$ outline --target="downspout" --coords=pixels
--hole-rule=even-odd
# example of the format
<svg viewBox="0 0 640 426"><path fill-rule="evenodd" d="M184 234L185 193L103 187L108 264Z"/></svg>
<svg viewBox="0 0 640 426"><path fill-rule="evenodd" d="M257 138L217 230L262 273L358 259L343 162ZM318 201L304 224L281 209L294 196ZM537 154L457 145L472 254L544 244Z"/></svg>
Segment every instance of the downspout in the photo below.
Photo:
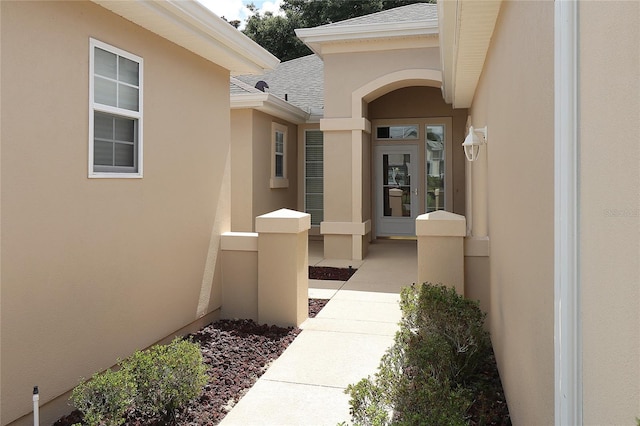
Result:
<svg viewBox="0 0 640 426"><path fill-rule="evenodd" d="M582 425L582 358L581 321L579 261L579 187L578 78L578 2L574 0L556 0L554 15L555 36L554 40L555 86L554 184L555 188L554 205L554 348L555 370L555 425Z"/></svg>

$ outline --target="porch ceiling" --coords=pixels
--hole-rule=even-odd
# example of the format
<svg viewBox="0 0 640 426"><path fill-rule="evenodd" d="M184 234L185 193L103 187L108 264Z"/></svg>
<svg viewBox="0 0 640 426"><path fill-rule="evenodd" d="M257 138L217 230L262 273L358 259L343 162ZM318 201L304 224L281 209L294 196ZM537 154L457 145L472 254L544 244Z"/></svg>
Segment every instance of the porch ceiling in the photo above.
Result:
<svg viewBox="0 0 640 426"><path fill-rule="evenodd" d="M454 108L467 108L471 105L478 81L482 71L489 46L501 5L501 0L476 1L472 0L438 1L438 13L440 32L440 48L443 73L443 93L446 102L452 104Z"/></svg>

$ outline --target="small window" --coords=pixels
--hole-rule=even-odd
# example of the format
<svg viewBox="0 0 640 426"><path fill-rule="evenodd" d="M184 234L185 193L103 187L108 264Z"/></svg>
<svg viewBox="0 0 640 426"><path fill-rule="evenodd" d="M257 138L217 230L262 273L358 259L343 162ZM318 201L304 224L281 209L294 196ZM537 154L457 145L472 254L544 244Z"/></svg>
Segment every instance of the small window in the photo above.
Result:
<svg viewBox="0 0 640 426"><path fill-rule="evenodd" d="M311 214L311 226L319 226L323 220L323 133L319 130L306 130L305 135L305 212Z"/></svg>
<svg viewBox="0 0 640 426"><path fill-rule="evenodd" d="M272 127L272 144L271 142L272 159L270 187L273 188L285 188L289 186L287 175L286 157L287 141L287 127L273 122Z"/></svg>
<svg viewBox="0 0 640 426"><path fill-rule="evenodd" d="M410 139L418 139L418 125L396 125L394 126L383 126L377 127L376 135L378 139L401 139L405 140Z"/></svg>
<svg viewBox="0 0 640 426"><path fill-rule="evenodd" d="M143 66L142 58L96 40L90 39L89 150L89 177L142 177L142 88Z"/></svg>

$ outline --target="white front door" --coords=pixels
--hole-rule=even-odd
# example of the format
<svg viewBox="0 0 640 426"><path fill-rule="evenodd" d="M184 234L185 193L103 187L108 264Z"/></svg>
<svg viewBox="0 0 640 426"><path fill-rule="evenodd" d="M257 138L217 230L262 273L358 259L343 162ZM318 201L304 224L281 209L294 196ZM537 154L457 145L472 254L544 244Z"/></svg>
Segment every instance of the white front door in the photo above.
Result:
<svg viewBox="0 0 640 426"><path fill-rule="evenodd" d="M375 151L375 175L376 233L379 236L415 236L415 220L418 214L419 207L418 188L419 176L417 171L418 161L418 145L394 145L392 146L376 146Z"/></svg>

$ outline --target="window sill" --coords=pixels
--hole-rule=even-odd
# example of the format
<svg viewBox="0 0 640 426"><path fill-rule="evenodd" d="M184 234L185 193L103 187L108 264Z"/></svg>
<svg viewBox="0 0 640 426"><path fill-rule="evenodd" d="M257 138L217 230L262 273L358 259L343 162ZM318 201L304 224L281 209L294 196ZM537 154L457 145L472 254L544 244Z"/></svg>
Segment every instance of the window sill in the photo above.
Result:
<svg viewBox="0 0 640 426"><path fill-rule="evenodd" d="M271 178L270 181L270 187L271 189L284 188L288 188L289 186L289 180L286 178Z"/></svg>
<svg viewBox="0 0 640 426"><path fill-rule="evenodd" d="M94 179L104 179L102 178L111 179L139 179L143 178L143 175L139 173L90 173L87 178Z"/></svg>

